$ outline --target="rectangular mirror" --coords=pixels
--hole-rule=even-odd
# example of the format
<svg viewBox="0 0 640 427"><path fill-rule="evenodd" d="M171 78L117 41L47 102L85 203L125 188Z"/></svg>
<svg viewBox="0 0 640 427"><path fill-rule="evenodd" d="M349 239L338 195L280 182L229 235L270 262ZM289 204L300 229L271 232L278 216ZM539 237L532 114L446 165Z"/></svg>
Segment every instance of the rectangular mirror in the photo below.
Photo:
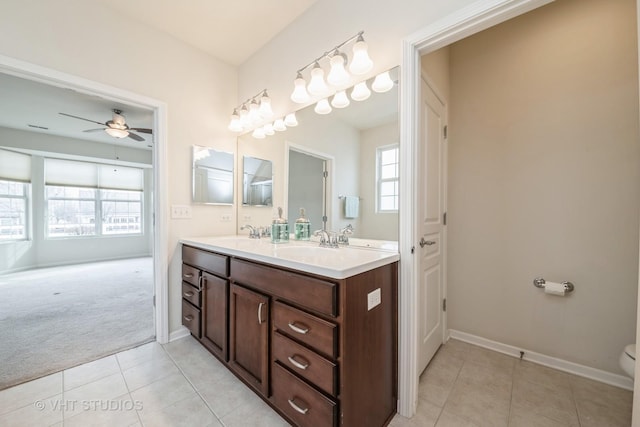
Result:
<svg viewBox="0 0 640 427"><path fill-rule="evenodd" d="M252 157L244 156L243 159L243 205L248 206L263 206L268 207L273 206L273 167L271 161Z"/></svg>
<svg viewBox="0 0 640 427"><path fill-rule="evenodd" d="M211 148L198 146L193 146L193 203L211 204L232 205L234 198L234 154L215 150Z"/></svg>

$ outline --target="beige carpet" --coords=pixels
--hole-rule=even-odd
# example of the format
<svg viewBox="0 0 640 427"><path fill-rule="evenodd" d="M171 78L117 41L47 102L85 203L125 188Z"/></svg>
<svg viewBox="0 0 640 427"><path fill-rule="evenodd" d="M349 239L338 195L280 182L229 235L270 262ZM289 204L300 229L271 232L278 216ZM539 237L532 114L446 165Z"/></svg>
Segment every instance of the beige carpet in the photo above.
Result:
<svg viewBox="0 0 640 427"><path fill-rule="evenodd" d="M153 270L151 257L38 269L0 276L0 390L4 388L100 358L154 339L153 302Z"/></svg>

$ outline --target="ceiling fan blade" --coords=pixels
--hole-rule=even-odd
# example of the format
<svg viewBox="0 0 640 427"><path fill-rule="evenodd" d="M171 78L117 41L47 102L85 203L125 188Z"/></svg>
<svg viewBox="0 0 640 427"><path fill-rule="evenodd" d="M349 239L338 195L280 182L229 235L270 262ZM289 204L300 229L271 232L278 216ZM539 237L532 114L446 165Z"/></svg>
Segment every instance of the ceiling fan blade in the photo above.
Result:
<svg viewBox="0 0 640 427"><path fill-rule="evenodd" d="M129 131L128 137L135 140L136 141L144 141L144 138L134 133L130 132Z"/></svg>
<svg viewBox="0 0 640 427"><path fill-rule="evenodd" d="M91 129L85 130L82 132L93 132L104 131L104 128L98 128L96 129Z"/></svg>
<svg viewBox="0 0 640 427"><path fill-rule="evenodd" d="M100 125L106 125L106 123L104 123L80 117L65 113L60 113L58 114L62 115L78 119L86 121Z"/></svg>
<svg viewBox="0 0 640 427"><path fill-rule="evenodd" d="M140 133L152 134L152 129L146 128L131 128L129 129Z"/></svg>

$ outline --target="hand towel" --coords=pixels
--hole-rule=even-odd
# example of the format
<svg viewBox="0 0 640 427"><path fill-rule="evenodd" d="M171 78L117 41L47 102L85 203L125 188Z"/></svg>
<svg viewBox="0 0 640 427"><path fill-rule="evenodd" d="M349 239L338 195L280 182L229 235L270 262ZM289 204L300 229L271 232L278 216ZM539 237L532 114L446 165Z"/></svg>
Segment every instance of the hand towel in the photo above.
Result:
<svg viewBox="0 0 640 427"><path fill-rule="evenodd" d="M345 218L353 219L358 217L359 213L359 197L355 196L345 196Z"/></svg>

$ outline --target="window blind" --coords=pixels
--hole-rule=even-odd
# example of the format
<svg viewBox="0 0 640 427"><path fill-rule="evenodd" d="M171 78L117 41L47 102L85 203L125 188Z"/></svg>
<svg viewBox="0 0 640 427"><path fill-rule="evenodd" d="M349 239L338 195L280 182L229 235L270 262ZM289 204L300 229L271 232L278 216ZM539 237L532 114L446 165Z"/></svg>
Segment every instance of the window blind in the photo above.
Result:
<svg viewBox="0 0 640 427"><path fill-rule="evenodd" d="M31 182L31 155L16 152L2 149L0 149L0 179L14 181L29 183Z"/></svg>
<svg viewBox="0 0 640 427"><path fill-rule="evenodd" d="M129 167L93 163L70 160L47 158L45 161L45 184L49 185L83 187L89 187L99 189L142 191L144 187L144 175L142 169Z"/></svg>

